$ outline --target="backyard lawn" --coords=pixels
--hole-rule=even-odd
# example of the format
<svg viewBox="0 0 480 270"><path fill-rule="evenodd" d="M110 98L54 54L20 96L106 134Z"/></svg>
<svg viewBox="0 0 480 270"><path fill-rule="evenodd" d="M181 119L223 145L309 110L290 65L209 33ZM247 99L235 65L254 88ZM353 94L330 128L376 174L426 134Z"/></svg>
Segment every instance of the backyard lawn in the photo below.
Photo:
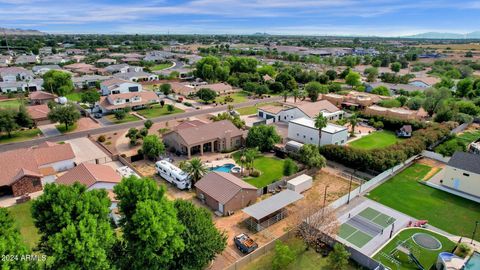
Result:
<svg viewBox="0 0 480 270"><path fill-rule="evenodd" d="M163 63L155 65L150 68L152 71L156 71L165 69L171 67L173 64L170 62L166 63Z"/></svg>
<svg viewBox="0 0 480 270"><path fill-rule="evenodd" d="M274 105L278 103L274 102L270 102L268 103L262 103L258 104L255 106L244 107L236 109L235 110L241 115L248 115L257 114L258 107L259 108L263 106L270 105Z"/></svg>
<svg viewBox="0 0 480 270"><path fill-rule="evenodd" d="M444 152L442 148L448 147L448 145L455 145L457 151L462 151L464 150L463 146L462 146L457 143L462 143L465 147L467 146L471 143L480 139L480 131L476 130L478 131L467 131L453 138L446 141L439 145L435 148L435 152L443 154L442 153Z"/></svg>
<svg viewBox="0 0 480 270"><path fill-rule="evenodd" d="M368 150L373 149L384 148L391 145L395 144L399 140L394 132L388 131L377 131L353 141L348 144L350 147Z"/></svg>
<svg viewBox="0 0 480 270"><path fill-rule="evenodd" d="M20 99L16 99L14 100L10 100L0 101L0 109L12 109L17 110L20 106L22 101Z"/></svg>
<svg viewBox="0 0 480 270"><path fill-rule="evenodd" d="M174 114L184 112L184 111L178 108L174 107L174 111L170 112L168 110L166 105L162 107L158 104L151 106L151 108L147 108L135 111L139 114L146 118L153 118L165 115Z"/></svg>
<svg viewBox="0 0 480 270"><path fill-rule="evenodd" d="M32 201L28 201L28 202L12 206L8 208L8 209L15 221L23 239L26 244L31 248L35 247L40 238L37 228L34 226L33 219L31 215L31 209Z"/></svg>
<svg viewBox="0 0 480 270"><path fill-rule="evenodd" d="M379 252L373 258L391 269L397 269L401 270L408 269L418 269L416 265L409 261L408 257L404 254L397 252L397 255L393 256L400 264L398 267L384 256L380 253L390 255L393 250L394 252L400 241L405 241L406 245L411 246L411 251L425 269L431 269L437 259L438 254L444 251L451 252L455 246L455 243L443 236L425 229L415 228L411 228L402 231L398 234ZM438 250L432 250L426 249L416 244L411 237L417 233L425 233L434 236L443 246Z"/></svg>
<svg viewBox="0 0 480 270"><path fill-rule="evenodd" d="M236 92L231 94L218 96L215 100L218 103L224 103L225 101L225 97L230 96L232 99L233 97L233 102L226 102L229 103L241 103L247 101L248 93L249 92L241 91L240 92Z"/></svg>
<svg viewBox="0 0 480 270"><path fill-rule="evenodd" d="M474 227L475 221L480 220L480 204L425 185L418 182L422 180L432 168L426 165L420 164L414 164L383 184L376 188L367 195L369 198L420 220L426 219L432 225L455 235L471 237ZM480 234L476 234L475 240L480 240Z"/></svg>
<svg viewBox="0 0 480 270"><path fill-rule="evenodd" d="M283 176L283 168L284 160L274 157L260 156L255 159L253 163L254 168L260 171L261 173L259 177L245 177L244 180L257 188L261 188L281 179ZM239 165L240 163L241 150L237 152L232 155Z"/></svg>
<svg viewBox="0 0 480 270"><path fill-rule="evenodd" d="M313 249L306 250L304 244L302 240L298 238L292 238L285 242L295 254L295 260L287 267L283 269L288 270L298 269L307 270L313 270L332 269L328 267L328 259L324 257ZM272 270L272 261L275 254L274 248L272 250L267 252L266 254L251 262L242 269L245 270ZM344 270L351 270L356 269L354 266L350 265Z"/></svg>
<svg viewBox="0 0 480 270"><path fill-rule="evenodd" d="M40 130L36 128L32 129L29 129L12 132L12 137L9 138L7 134L5 133L0 133L0 144L4 143L8 143L17 142L39 137L42 134Z"/></svg>
<svg viewBox="0 0 480 270"><path fill-rule="evenodd" d="M139 118L134 115L130 114L126 114L125 118L121 120L116 119L114 114L110 114L105 116L105 118L106 118L111 122L115 124L118 124L130 122L140 120Z"/></svg>
<svg viewBox="0 0 480 270"><path fill-rule="evenodd" d="M66 97L69 101L80 102L82 97L81 92L73 92L68 94L67 93Z"/></svg>

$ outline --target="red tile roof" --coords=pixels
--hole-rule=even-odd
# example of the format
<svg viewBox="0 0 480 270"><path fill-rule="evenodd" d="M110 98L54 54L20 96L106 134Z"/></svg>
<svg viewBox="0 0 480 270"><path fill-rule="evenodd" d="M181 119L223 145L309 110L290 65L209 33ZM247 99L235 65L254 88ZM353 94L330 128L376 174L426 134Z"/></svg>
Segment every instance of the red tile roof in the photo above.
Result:
<svg viewBox="0 0 480 270"><path fill-rule="evenodd" d="M56 98L56 95L47 92L41 91L34 91L36 92L32 92L29 94L29 98L32 100L45 100L52 99Z"/></svg>
<svg viewBox="0 0 480 270"><path fill-rule="evenodd" d="M26 108L28 113L31 117L34 120L43 119L47 118L47 116L50 111L50 110L47 104L41 104L43 105L39 105L29 106Z"/></svg>
<svg viewBox="0 0 480 270"><path fill-rule="evenodd" d="M98 182L115 183L120 183L121 179L120 175L115 172L110 166L87 163L83 163L70 170L55 181L60 184L71 185L77 181L89 187Z"/></svg>

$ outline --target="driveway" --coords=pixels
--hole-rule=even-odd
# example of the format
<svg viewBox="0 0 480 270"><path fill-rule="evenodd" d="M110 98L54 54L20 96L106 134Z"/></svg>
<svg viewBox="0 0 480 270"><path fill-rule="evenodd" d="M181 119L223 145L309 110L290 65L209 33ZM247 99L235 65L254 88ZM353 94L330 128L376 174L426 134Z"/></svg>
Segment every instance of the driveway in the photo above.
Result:
<svg viewBox="0 0 480 270"><path fill-rule="evenodd" d="M38 126L38 129L40 129L43 135L46 137L58 136L62 134L61 133L55 126L57 124L47 124L49 125L44 125Z"/></svg>

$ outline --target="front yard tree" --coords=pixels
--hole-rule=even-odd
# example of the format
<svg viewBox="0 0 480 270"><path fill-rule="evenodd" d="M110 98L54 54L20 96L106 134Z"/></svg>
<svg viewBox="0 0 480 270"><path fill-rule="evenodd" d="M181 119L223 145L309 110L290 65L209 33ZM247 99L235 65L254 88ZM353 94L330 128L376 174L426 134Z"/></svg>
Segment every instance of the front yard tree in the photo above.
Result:
<svg viewBox="0 0 480 270"><path fill-rule="evenodd" d="M168 104L167 107L167 111L171 113L171 111L172 113L175 109L174 105L170 104Z"/></svg>
<svg viewBox="0 0 480 270"><path fill-rule="evenodd" d="M123 109L118 109L114 111L114 115L115 119L119 120L120 121L124 119L125 119L125 118L127 114L125 110Z"/></svg>
<svg viewBox="0 0 480 270"><path fill-rule="evenodd" d="M187 173L190 177L193 183L195 183L201 179L208 171L208 169L202 162L200 158L194 158L185 163L185 168L184 168Z"/></svg>
<svg viewBox="0 0 480 270"><path fill-rule="evenodd" d="M158 136L154 135L148 135L143 138L142 150L143 154L147 156L150 159L154 159L161 155L165 153L165 147L163 143L159 138Z"/></svg>
<svg viewBox="0 0 480 270"><path fill-rule="evenodd" d="M153 123L152 121L148 119L148 121L147 119L144 123L144 126L146 129L150 129L152 127Z"/></svg>
<svg viewBox="0 0 480 270"><path fill-rule="evenodd" d="M100 100L100 94L98 91L91 89L93 90L88 90L82 93L81 97L81 101L84 103L88 103L92 105L92 106L97 102Z"/></svg>
<svg viewBox="0 0 480 270"><path fill-rule="evenodd" d="M33 125L33 121L31 117L28 113L24 105L20 105L19 110L15 116L15 120L17 124L21 127L26 127L28 128L32 126Z"/></svg>
<svg viewBox="0 0 480 270"><path fill-rule="evenodd" d="M209 103L216 99L217 94L216 92L208 88L201 88L196 94L198 98L199 98L206 103Z"/></svg>
<svg viewBox="0 0 480 270"><path fill-rule="evenodd" d="M304 164L309 168L316 168L320 169L326 166L326 159L320 154L317 146L313 144L306 144L301 147L299 152L300 160L300 161Z"/></svg>
<svg viewBox="0 0 480 270"><path fill-rule="evenodd" d="M0 110L0 131L2 131L7 133L9 138L11 137L11 133L19 128L19 127L16 121L15 116L16 116L14 111L6 110Z"/></svg>
<svg viewBox="0 0 480 270"><path fill-rule="evenodd" d="M258 125L251 128L248 133L246 141L247 147L253 148L257 148L263 152L272 150L276 143L280 142L281 138L277 133L274 126L266 125Z"/></svg>
<svg viewBox="0 0 480 270"><path fill-rule="evenodd" d="M165 83L160 86L160 90L164 95L168 95L172 93L172 88L170 84L169 83Z"/></svg>
<svg viewBox="0 0 480 270"><path fill-rule="evenodd" d="M328 123L327 117L326 119L320 111L314 118L314 127L318 129L318 133L319 139L318 143L319 147L321 145L322 129L326 127Z"/></svg>
<svg viewBox="0 0 480 270"><path fill-rule="evenodd" d="M202 207L196 207L192 202L184 200L175 200L174 205L177 211L177 218L179 221L185 228L181 235L182 240L185 244L185 248L183 252L179 253L173 261L174 262L173 269L204 269L207 264L215 258L215 256L224 250L226 246L227 236L216 228L212 220L210 212Z"/></svg>
<svg viewBox="0 0 480 270"><path fill-rule="evenodd" d="M43 75L43 88L48 90L60 96L64 96L73 91L74 87L71 77L69 73L57 70L50 70Z"/></svg>
<svg viewBox="0 0 480 270"><path fill-rule="evenodd" d="M16 227L15 222L6 208L0 208L0 254L7 256L8 255L18 255L19 257L23 255L31 254L31 253L23 242L20 233ZM1 264L2 269L30 269L31 263L24 260L2 260Z"/></svg>
<svg viewBox="0 0 480 270"><path fill-rule="evenodd" d="M67 104L65 105L60 105L54 106L48 114L48 118L52 121L55 122L59 122L65 125L65 129L68 130L69 126L71 126L75 124L78 119L80 119L81 116L77 109L71 104Z"/></svg>
<svg viewBox="0 0 480 270"><path fill-rule="evenodd" d="M356 72L350 71L347 76L346 74L345 80L346 84L347 84L354 88L360 84L360 78L361 78L360 74Z"/></svg>
<svg viewBox="0 0 480 270"><path fill-rule="evenodd" d="M329 254L328 259L329 265L332 270L343 270L347 269L348 264L350 255L349 253L342 244L338 243L337 242L334 246L333 251Z"/></svg>

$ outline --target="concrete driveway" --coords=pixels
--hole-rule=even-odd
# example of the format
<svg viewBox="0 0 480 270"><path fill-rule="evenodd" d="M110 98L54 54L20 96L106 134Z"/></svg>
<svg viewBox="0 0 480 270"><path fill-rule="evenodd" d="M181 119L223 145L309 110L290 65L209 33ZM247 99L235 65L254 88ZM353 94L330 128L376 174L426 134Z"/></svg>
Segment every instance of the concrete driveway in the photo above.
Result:
<svg viewBox="0 0 480 270"><path fill-rule="evenodd" d="M38 126L38 129L40 129L42 133L45 137L49 137L61 135L61 132L54 126L57 124L47 124L49 125L44 125Z"/></svg>

